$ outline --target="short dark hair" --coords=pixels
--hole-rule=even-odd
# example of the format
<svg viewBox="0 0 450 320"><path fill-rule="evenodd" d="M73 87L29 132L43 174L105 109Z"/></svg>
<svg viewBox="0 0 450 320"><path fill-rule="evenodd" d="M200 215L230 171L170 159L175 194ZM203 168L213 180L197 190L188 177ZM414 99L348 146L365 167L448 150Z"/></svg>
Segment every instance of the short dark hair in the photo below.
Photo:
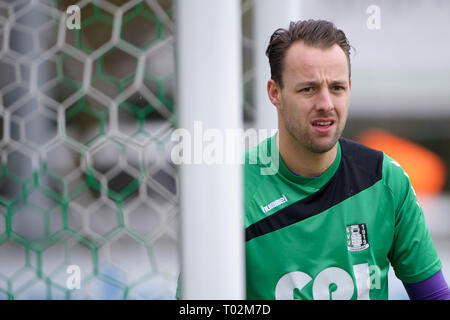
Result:
<svg viewBox="0 0 450 320"><path fill-rule="evenodd" d="M349 78L351 74L350 59L350 44L344 32L336 27L333 23L325 20L314 20L310 19L305 21L290 22L288 30L281 28L277 29L272 35L268 46L266 52L269 62L271 70L271 78L282 88L282 73L285 54L290 46L295 42L302 41L307 45L320 48L328 48L336 44L343 50L347 58L349 70Z"/></svg>

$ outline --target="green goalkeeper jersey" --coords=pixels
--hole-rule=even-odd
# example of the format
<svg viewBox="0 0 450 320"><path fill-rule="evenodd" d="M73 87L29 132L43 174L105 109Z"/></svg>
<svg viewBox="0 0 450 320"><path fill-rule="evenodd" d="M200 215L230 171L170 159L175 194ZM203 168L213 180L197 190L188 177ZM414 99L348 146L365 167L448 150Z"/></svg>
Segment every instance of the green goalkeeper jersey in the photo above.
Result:
<svg viewBox="0 0 450 320"><path fill-rule="evenodd" d="M397 277L405 283L415 283L426 279L441 270L441 264L425 222L423 212L407 175L398 163L385 154L344 138L339 139L336 160L320 177L303 177L293 174L284 164L278 153L276 134L246 152L244 169L245 195L246 275L247 299L388 299L388 271L391 264Z"/></svg>

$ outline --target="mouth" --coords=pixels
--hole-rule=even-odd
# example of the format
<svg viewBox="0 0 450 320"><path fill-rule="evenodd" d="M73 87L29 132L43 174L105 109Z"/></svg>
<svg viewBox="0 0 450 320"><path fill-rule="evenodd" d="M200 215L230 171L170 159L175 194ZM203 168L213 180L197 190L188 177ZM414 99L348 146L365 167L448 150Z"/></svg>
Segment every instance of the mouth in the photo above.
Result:
<svg viewBox="0 0 450 320"><path fill-rule="evenodd" d="M330 132L335 123L335 120L331 119L318 119L311 122L312 127L316 130L315 131L321 134L326 134Z"/></svg>

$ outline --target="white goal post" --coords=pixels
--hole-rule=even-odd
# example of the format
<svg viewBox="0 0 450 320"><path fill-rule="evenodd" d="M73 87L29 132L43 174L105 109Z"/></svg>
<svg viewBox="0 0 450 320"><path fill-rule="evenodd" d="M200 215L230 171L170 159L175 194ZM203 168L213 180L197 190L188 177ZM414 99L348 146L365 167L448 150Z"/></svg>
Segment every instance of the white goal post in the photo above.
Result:
<svg viewBox="0 0 450 320"><path fill-rule="evenodd" d="M244 299L244 251L242 174L240 164L184 164L180 168L181 238L181 298L186 299ZM242 78L241 63L241 17L239 0L191 0L177 2L177 47L179 127L194 133L194 122L201 121L204 129L217 129L222 132L243 127L241 95Z"/></svg>

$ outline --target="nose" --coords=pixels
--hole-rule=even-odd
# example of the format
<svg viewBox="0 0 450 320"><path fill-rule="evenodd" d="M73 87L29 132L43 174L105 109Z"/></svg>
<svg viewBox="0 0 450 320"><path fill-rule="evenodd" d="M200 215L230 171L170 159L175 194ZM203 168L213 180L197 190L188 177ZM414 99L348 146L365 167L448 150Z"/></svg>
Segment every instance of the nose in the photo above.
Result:
<svg viewBox="0 0 450 320"><path fill-rule="evenodd" d="M331 100L331 95L328 89L329 88L322 88L317 96L315 107L317 111L328 112L333 110L334 109L334 105L332 99Z"/></svg>

